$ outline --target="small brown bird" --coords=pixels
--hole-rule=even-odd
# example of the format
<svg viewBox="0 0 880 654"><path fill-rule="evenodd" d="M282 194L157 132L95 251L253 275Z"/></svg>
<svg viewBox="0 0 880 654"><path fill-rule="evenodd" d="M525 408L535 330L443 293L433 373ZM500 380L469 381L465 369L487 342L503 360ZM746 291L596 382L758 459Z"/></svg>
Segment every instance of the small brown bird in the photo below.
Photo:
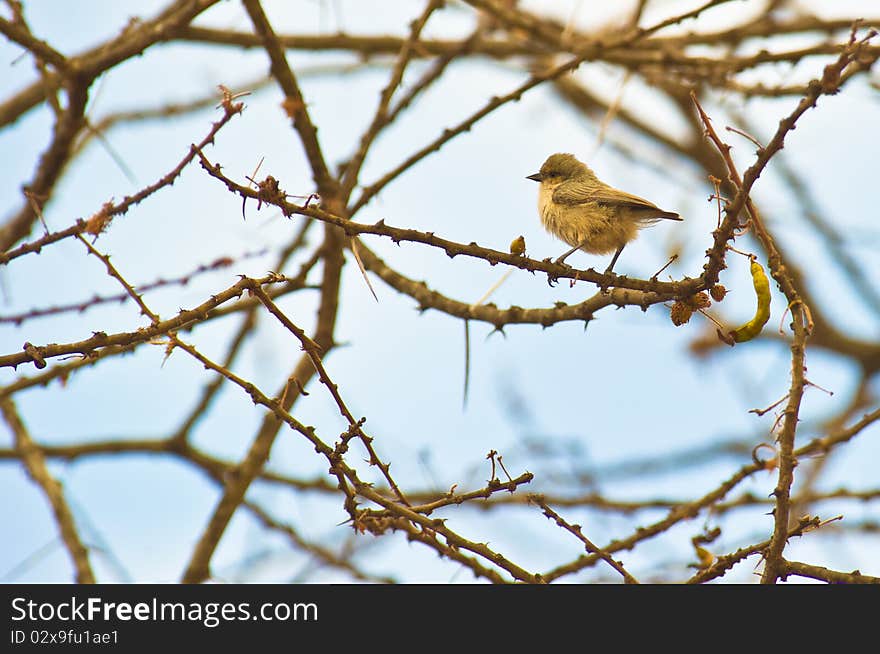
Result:
<svg viewBox="0 0 880 654"><path fill-rule="evenodd" d="M645 199L614 188L599 180L590 168L569 153L556 153L547 158L539 172L526 178L540 183L538 210L541 221L546 230L573 247L555 260L559 264L578 249L594 254L615 253L605 273L611 272L625 245L636 238L640 229L654 224L661 219L682 221L677 213L665 211Z"/></svg>

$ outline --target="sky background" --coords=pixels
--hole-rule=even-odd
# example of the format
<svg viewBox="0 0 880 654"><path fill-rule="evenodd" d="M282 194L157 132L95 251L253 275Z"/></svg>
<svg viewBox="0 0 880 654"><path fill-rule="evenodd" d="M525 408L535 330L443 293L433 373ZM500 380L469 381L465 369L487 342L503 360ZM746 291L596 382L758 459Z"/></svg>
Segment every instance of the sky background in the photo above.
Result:
<svg viewBox="0 0 880 654"><path fill-rule="evenodd" d="M352 260L345 267L336 349L325 364L353 413L367 417L366 429L407 487L482 487L489 475L486 452L497 449L513 477L528 469L538 475L534 489L608 466L737 438L768 439L774 416L748 413L777 401L788 389L789 356L785 344L759 341L697 361L687 348L710 325L698 317L676 329L663 308L606 310L591 325L510 326L504 336L472 322L469 399L463 409L464 340L462 322L436 312L418 313L414 302L371 277L380 301L375 303ZM576 152L608 183L635 193L686 218L647 229L620 257L617 272L648 278L675 251L681 255L668 274L698 276L716 217L704 172L613 123L600 147L597 126L562 105L548 87L537 89L492 115L402 176L359 214L357 221L408 227L501 250L522 233L532 258L555 257L567 248L542 230L536 212L537 186L526 179L554 151ZM177 277L221 257L263 252L188 284L147 294L148 305L165 318L233 284L239 274L263 276L301 222L249 202L243 221L240 202L194 164L176 182L117 219L97 244L134 283ZM132 456L53 462L103 581L177 581L216 500L218 487L191 466L165 457ZM163 436L177 427L210 378L195 360L157 344L75 375L68 382L15 395L33 437L44 444ZM878 95L862 76L800 119L781 156L810 182L817 208L851 239L845 245L873 279L880 278L875 192L880 141ZM132 183L101 144L93 140L63 179L44 215L50 229L59 230L163 176L204 136L220 110L206 109L178 119L122 125L106 138L135 176ZM268 70L265 52L167 43L115 69L92 90L88 114L96 120L111 112L203 97L219 83L238 91ZM424 143L526 78L511 64L478 60L455 66L378 144L364 167L362 180L373 181ZM291 194L308 195L314 188L300 145L279 105L280 94L272 84L244 99L248 108L221 131L207 155L240 181L259 164ZM22 582L68 581L72 572L43 495L16 462L0 462L0 580ZM287 59L298 74L329 163L344 161L369 120L388 73L382 66L344 75L308 74L318 65L350 62L347 55L291 52ZM77 241L65 241L0 269L0 316L120 291L118 286ZM781 243L821 283L811 289L849 333L876 339L877 322L835 267L771 165L753 192ZM490 538L506 555L531 570L575 556L579 547L530 506L501 514L458 509L443 514L474 541ZM403 33L423 3L388 0L380 13L367 1L264 3L278 33ZM131 16L152 16L163 3L82 0L61 24L58 1L27 3L31 30L66 54L78 53L117 33ZM297 578L314 565L239 511L214 557L213 570L220 580L284 581ZM506 270L419 246L366 235L365 244L403 273L461 301L476 301ZM0 327L0 353L17 352L23 343L65 342L146 325L131 303ZM50 133L51 115L42 106L0 133L0 195L3 217L19 209L21 184L30 177ZM365 569L418 582L470 581L472 577L425 548L395 536L367 546L358 559ZM227 384L210 415L195 430L194 442L220 457L241 457L263 415L243 393ZM248 494L313 537L339 544L352 536L336 498L304 497L256 483ZM745 462L733 457L696 470L602 483L600 491L614 498L698 497ZM816 349L808 351L808 378L834 395L810 387L805 394L799 443L815 436L817 422L846 406L855 387L855 372ZM301 354L278 323L265 319L234 370L272 394ZM497 304L544 307L581 301L595 290L587 284L548 286L544 277L517 270L490 299ZM877 574L876 539L840 543L828 536L791 543L792 557ZM826 485L875 486L880 430L876 425L834 457ZM727 109L746 112L759 139L766 140L798 98L750 101L720 96L707 108L721 126ZM715 312L733 326L751 318L755 305L746 260L733 256L720 281L734 291ZM701 524L694 520L622 557L630 568L676 559ZM270 467L304 476L324 474L326 464L304 443L285 433L273 450ZM347 427L326 392L313 385L294 413L330 440ZM6 40L0 42L0 98L33 81L33 64ZM594 28L617 6L575 1L523 3ZM755 508L727 527L717 549L755 541L772 530L772 518ZM624 105L666 128L676 116L635 79L625 86ZM219 360L237 321L226 319L186 335L204 354ZM453 6L431 20L426 36L461 36L470 25L467 11ZM621 87L621 72L595 63L577 73L604 97L613 98ZM250 30L239 4L227 2L206 13L196 24ZM280 305L302 328L312 328L316 291L287 297ZM596 517L589 526L601 543L630 532L630 523L609 514ZM825 63L774 67L768 82L807 80ZM820 12L865 13L878 7L868 2L803 2ZM739 488L765 497L776 483L775 474L756 474ZM696 3L657 1L642 24L682 11ZM727 132L742 171L753 161L754 145ZM600 269L607 260L578 252L569 264ZM840 508L853 521L872 515L869 508L850 502ZM784 303L776 292L767 331L779 327ZM35 371L0 369L0 386ZM732 572L730 580L752 580L753 562ZM308 579L333 582L345 577L329 568ZM639 151L637 161L613 147L620 139ZM0 425L0 446L12 444L11 434ZM425 64L414 63L406 80L414 80ZM757 3L743 1L728 11L747 11ZM720 11L700 25L726 20ZM737 246L755 251L747 237ZM551 454L538 457L536 442Z"/></svg>

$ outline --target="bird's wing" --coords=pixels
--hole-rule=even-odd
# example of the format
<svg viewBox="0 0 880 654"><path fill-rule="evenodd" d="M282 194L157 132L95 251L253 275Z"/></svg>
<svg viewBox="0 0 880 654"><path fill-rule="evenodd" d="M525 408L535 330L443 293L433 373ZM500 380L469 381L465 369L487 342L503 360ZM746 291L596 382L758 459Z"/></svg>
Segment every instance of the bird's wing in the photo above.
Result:
<svg viewBox="0 0 880 654"><path fill-rule="evenodd" d="M639 212L644 212L645 220L657 220L663 218L680 219L676 213L664 211L644 198L604 185L597 186L574 181L568 181L559 185L553 194L553 201L560 204L571 206L588 203L596 203L604 206L625 208Z"/></svg>
<svg viewBox="0 0 880 654"><path fill-rule="evenodd" d="M559 184L553 193L552 198L554 203L570 206L574 206L587 203L591 203L596 201L595 196L596 186L593 184L588 184L575 180L570 180Z"/></svg>

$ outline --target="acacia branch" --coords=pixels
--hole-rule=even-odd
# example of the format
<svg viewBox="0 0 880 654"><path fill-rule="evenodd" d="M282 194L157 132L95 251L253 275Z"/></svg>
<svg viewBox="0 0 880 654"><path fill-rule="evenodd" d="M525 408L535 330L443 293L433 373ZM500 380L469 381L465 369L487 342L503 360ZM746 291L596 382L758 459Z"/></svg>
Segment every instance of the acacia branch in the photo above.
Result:
<svg viewBox="0 0 880 654"><path fill-rule="evenodd" d="M848 573L832 570L824 567L798 562L783 560L779 575L783 580L788 575L793 575L815 579L829 583L840 584L880 584L880 577L865 575L857 570Z"/></svg>

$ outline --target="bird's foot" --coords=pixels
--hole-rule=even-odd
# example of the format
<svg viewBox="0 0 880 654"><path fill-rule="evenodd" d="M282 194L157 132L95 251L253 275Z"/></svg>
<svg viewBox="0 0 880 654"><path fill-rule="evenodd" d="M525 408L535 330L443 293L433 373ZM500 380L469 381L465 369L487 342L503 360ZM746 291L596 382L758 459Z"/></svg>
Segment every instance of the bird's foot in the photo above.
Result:
<svg viewBox="0 0 880 654"><path fill-rule="evenodd" d="M564 268L568 271L572 270L572 267L564 262L564 256L556 259L553 263ZM551 273L548 273L548 286L554 287L558 282L559 276L555 275ZM548 259L544 259L545 262L549 263L551 261Z"/></svg>

